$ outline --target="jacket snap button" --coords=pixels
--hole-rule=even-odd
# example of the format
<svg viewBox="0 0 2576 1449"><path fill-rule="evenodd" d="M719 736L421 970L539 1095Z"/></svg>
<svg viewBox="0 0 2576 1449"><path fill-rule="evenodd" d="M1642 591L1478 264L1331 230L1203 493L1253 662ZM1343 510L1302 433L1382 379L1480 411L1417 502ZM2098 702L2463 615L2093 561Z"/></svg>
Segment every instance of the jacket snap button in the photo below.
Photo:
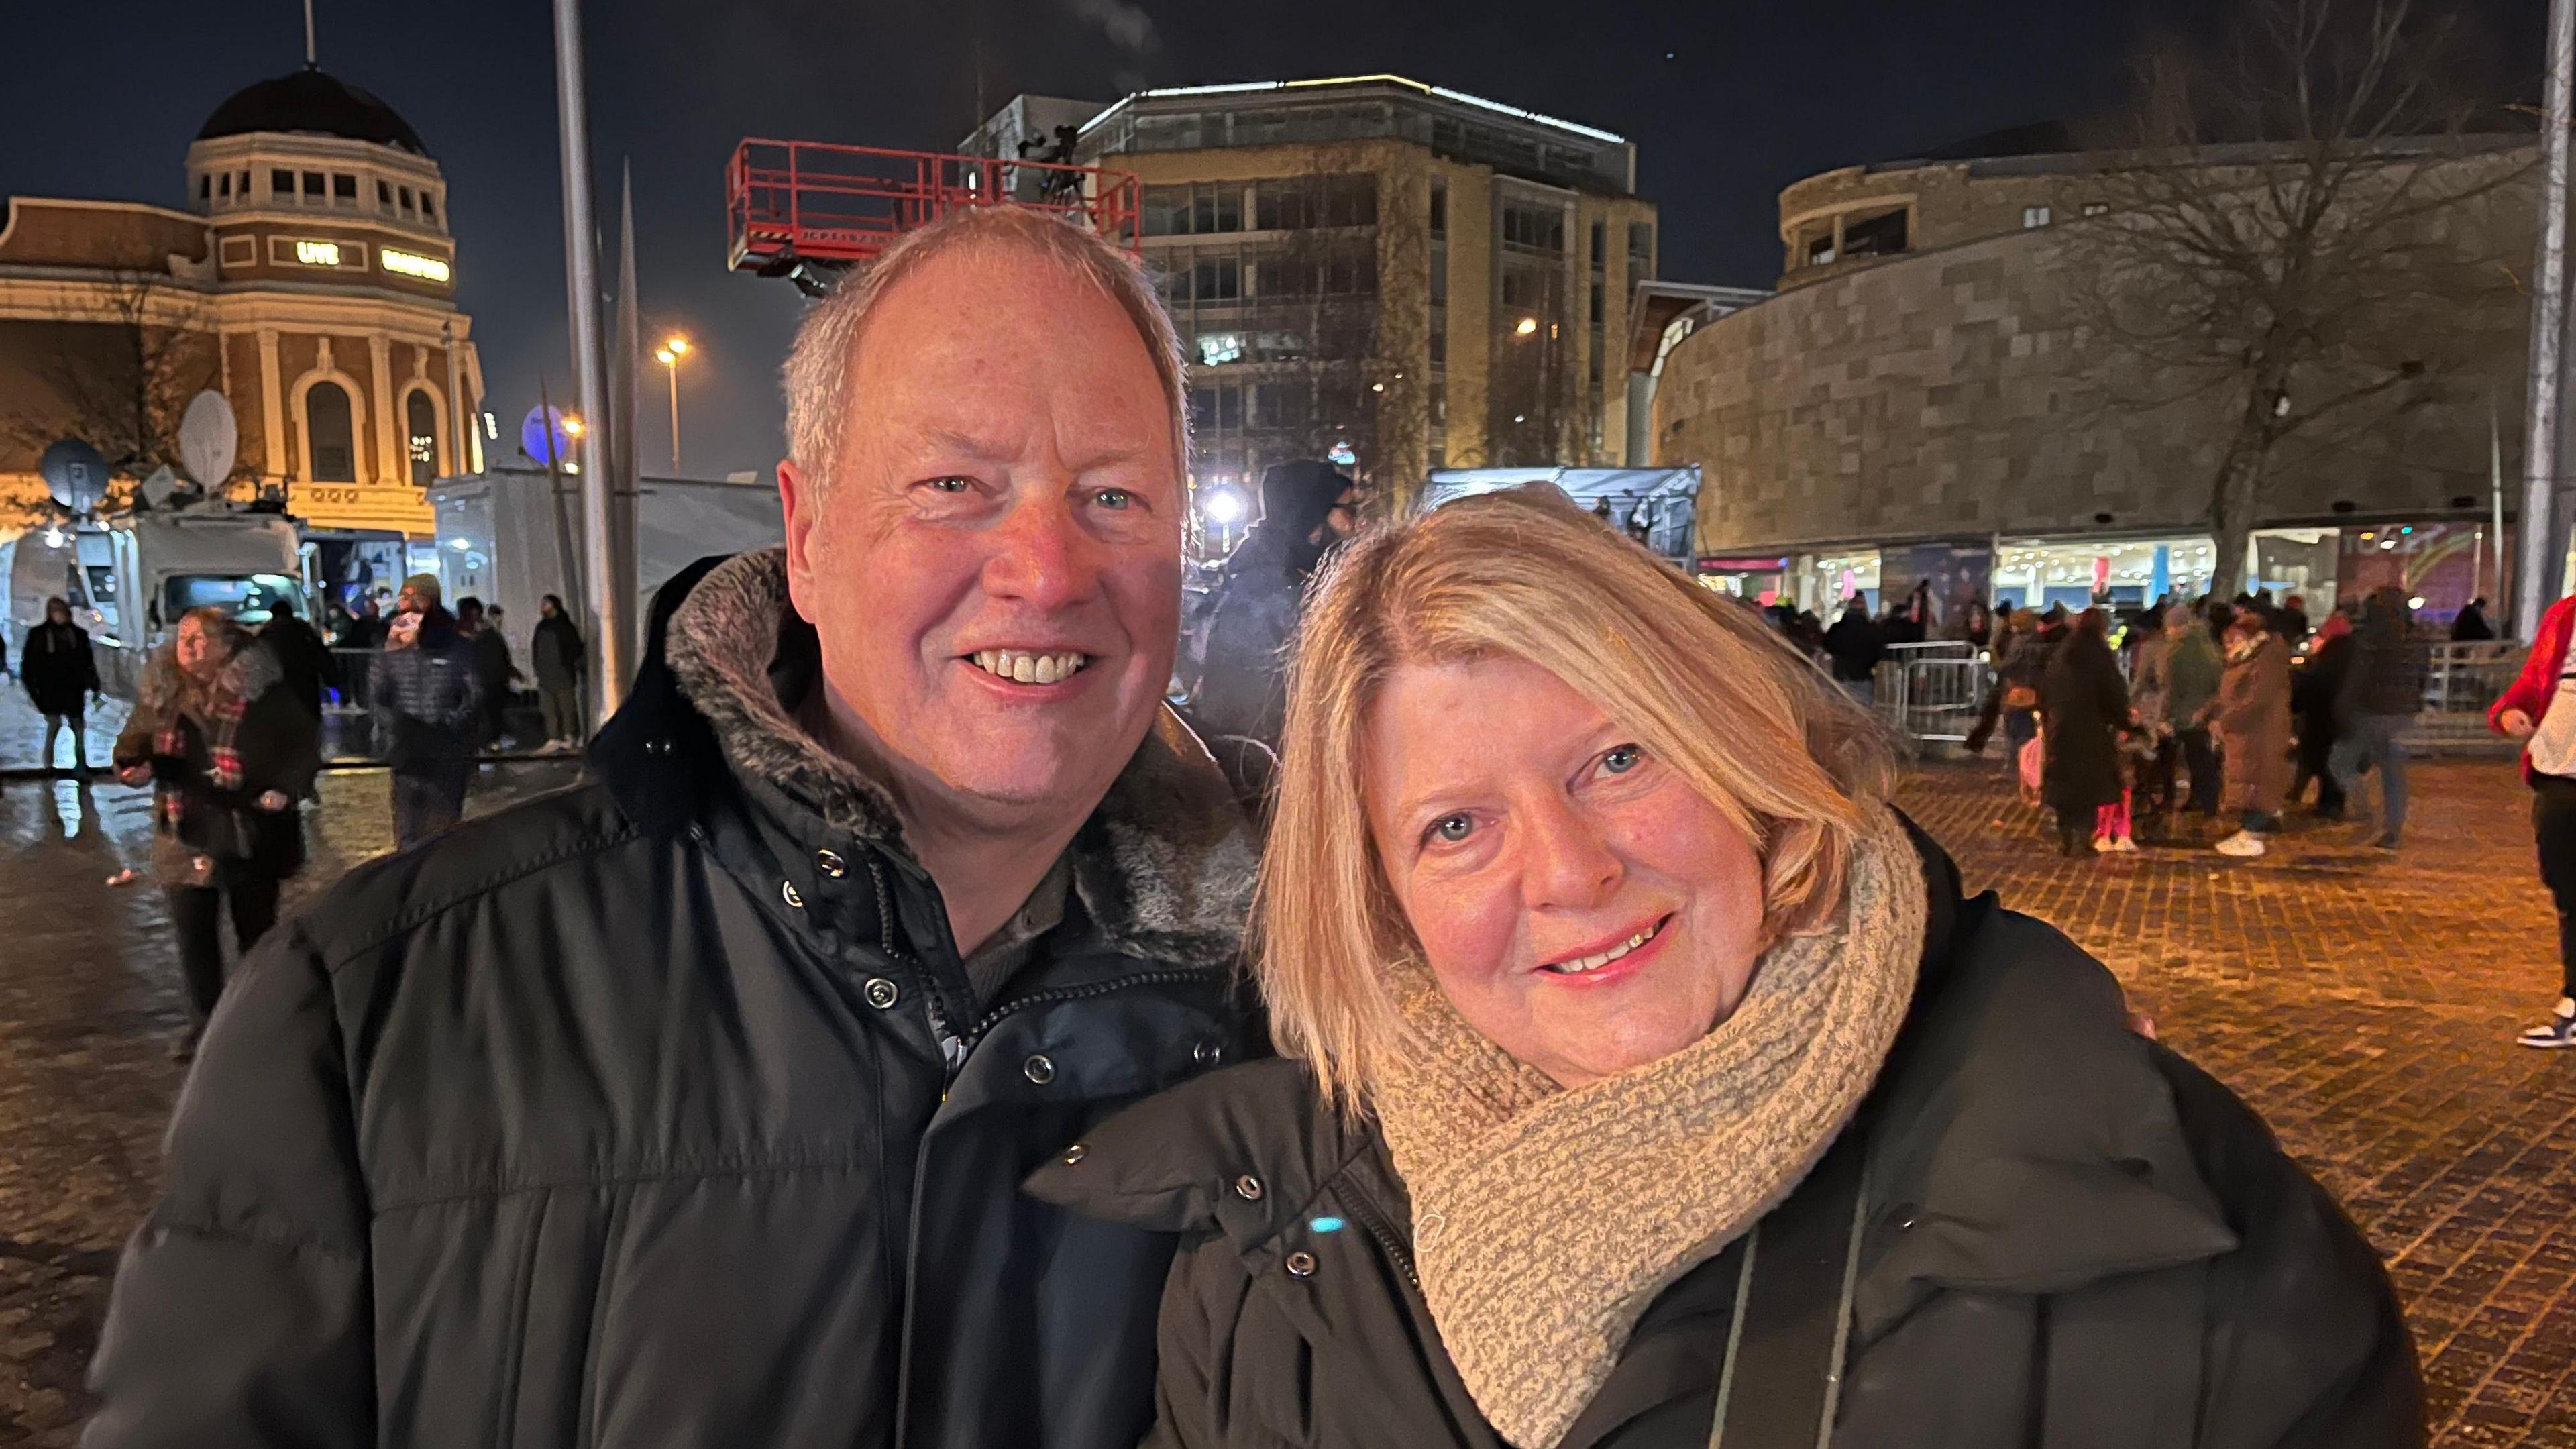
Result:
<svg viewBox="0 0 2576 1449"><path fill-rule="evenodd" d="M817 866L826 877L834 879L842 878L846 874L847 868L845 860L836 852L827 848L819 850L816 855Z"/></svg>
<svg viewBox="0 0 2576 1449"><path fill-rule="evenodd" d="M863 995L869 1005L880 1010L888 1009L895 1005L899 997L899 986L893 981L884 977L871 977L863 985Z"/></svg>
<svg viewBox="0 0 2576 1449"><path fill-rule="evenodd" d="M1889 1214L1899 1231L1911 1230L1919 1225L1921 1209L1910 1202L1898 1206Z"/></svg>
<svg viewBox="0 0 2576 1449"><path fill-rule="evenodd" d="M1201 1066L1214 1066L1222 1056L1222 1046L1214 1040L1203 1040L1193 1047L1193 1059Z"/></svg>
<svg viewBox="0 0 2576 1449"><path fill-rule="evenodd" d="M1317 1262L1311 1253L1300 1250L1290 1253L1285 1260L1286 1271L1293 1277L1304 1278L1311 1276L1316 1270Z"/></svg>
<svg viewBox="0 0 2576 1449"><path fill-rule="evenodd" d="M1263 1195L1263 1183L1256 1177L1248 1173L1237 1178L1234 1184L1234 1189L1238 1196L1248 1201L1258 1201Z"/></svg>
<svg viewBox="0 0 2576 1449"><path fill-rule="evenodd" d="M1067 1165L1077 1164L1085 1158L1088 1150L1085 1144L1078 1143L1069 1147L1062 1155L1062 1161Z"/></svg>
<svg viewBox="0 0 2576 1449"><path fill-rule="evenodd" d="M1043 1085L1050 1083L1055 1077L1055 1066L1045 1054L1031 1055L1025 1062L1023 1069L1025 1077L1034 1084Z"/></svg>
<svg viewBox="0 0 2576 1449"><path fill-rule="evenodd" d="M803 909L804 900L792 881L782 881L781 889L782 899L790 908Z"/></svg>

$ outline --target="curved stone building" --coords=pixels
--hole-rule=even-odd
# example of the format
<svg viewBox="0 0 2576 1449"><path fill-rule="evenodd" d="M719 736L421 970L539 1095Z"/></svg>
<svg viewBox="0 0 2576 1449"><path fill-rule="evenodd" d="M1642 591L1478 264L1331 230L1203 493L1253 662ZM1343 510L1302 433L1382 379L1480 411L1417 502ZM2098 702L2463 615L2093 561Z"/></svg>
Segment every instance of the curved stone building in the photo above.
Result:
<svg viewBox="0 0 2576 1449"><path fill-rule="evenodd" d="M51 437L81 436L135 475L176 461L178 417L193 393L211 387L231 401L241 437L231 491L282 493L289 511L322 528L396 529L426 539L433 524L423 491L435 476L479 470L482 381L468 317L454 305L455 247L448 229L448 183L415 130L377 96L310 66L242 89L215 109L185 153L183 209L138 202L11 197L0 237L0 491L35 492L34 459Z"/></svg>
<svg viewBox="0 0 2576 1449"><path fill-rule="evenodd" d="M1654 460L1704 469L1697 515L1702 572L1714 586L1825 610L1846 593L1897 595L1929 576L1952 608L1977 594L2022 603L2132 602L2206 587L2214 554L2207 509L2232 419L2226 399L2173 387L2174 400L2150 411L2109 381L2125 363L2083 324L2067 293L2083 228L2115 222L2103 156L2064 149L2064 133L2048 128L1991 138L1956 157L1843 168L1790 185L1778 199L1785 265L1776 296L1704 322L1668 352L1655 398ZM2500 597L2490 443L2500 439L2507 495L2518 480L2527 306L2503 286L2501 299L2457 313L2433 364L2387 397L2279 449L2265 491L2249 577L2276 590L2306 592L2314 606L2385 581L2406 584L2440 616L2480 593ZM2535 197L2526 178L2430 223L2501 257L2530 257ZM2528 152L2487 146L2459 164L2517 167Z"/></svg>

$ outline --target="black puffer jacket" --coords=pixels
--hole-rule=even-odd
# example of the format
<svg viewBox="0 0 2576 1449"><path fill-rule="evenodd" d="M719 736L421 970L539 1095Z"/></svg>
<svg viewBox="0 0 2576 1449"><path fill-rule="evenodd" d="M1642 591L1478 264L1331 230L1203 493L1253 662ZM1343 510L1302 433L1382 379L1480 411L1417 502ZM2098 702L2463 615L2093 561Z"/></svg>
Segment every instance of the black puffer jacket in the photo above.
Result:
<svg viewBox="0 0 2576 1449"><path fill-rule="evenodd" d="M1734 1391L1758 1394L1788 1381L1781 1340L1828 1344L1852 1202L1864 1213L1833 1446L1852 1449L2375 1449L2424 1442L2416 1356L2377 1258L2327 1195L2281 1154L2261 1122L2224 1088L2171 1052L2130 1035L2113 978L2062 935L1985 897L1962 902L1949 861L1923 841L1932 899L1917 1001L1874 1093L1817 1179L1863 1134L1867 1185L1821 1225L1830 1251L1824 1291L1808 1300L1827 1325L1748 1311L1738 1363L1766 1365ZM1321 1111L1300 1063L1267 1060L1206 1077L1121 1115L1031 1178L1031 1192L1117 1222L1189 1233L1164 1298L1156 1449L1500 1448L1444 1351L1413 1274L1410 1206L1380 1138ZM1614 1371L1558 1449L1694 1449L1707 1444L1734 1313L1736 1276L1725 1253L1683 1276L1646 1310ZM1810 1230L1814 1179L1762 1223L1763 1242L1794 1241ZM1530 1224L1528 1272L1549 1272L1547 1223ZM1725 1443L1762 1408L1759 1398L1737 1405ZM1812 1418L1803 1431L1761 1442L1816 1443Z"/></svg>
<svg viewBox="0 0 2576 1449"><path fill-rule="evenodd" d="M883 802L786 723L760 664L796 699L814 682L814 632L788 612L776 550L671 586L706 590L718 619L693 652L742 692L714 697L667 666L662 619L633 698L592 747L596 780L467 825L352 874L301 920L270 935L224 995L169 1133L168 1187L122 1265L92 1379L104 1402L84 1441L92 1446L355 1445L1054 1446L1129 1449L1150 1426L1153 1318L1173 1241L1155 1230L1090 1221L1019 1195L1020 1178L1114 1109L1231 1058L1239 1047L1234 958L1252 856L1246 824L1194 740L1158 731L1077 838L1068 914L993 1002L974 1001L932 884L886 828Z"/></svg>

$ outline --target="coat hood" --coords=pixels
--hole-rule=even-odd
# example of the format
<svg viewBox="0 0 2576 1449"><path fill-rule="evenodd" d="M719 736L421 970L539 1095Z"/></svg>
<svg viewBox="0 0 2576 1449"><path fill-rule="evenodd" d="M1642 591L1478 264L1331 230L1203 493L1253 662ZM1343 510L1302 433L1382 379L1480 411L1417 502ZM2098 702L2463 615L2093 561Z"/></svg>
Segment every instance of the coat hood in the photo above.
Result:
<svg viewBox="0 0 2576 1449"><path fill-rule="evenodd" d="M2215 1195L2197 1169L2155 1047L2130 1031L2118 982L2065 937L2039 922L2001 909L1992 893L1965 900L1950 857L1909 823L1927 891L1924 949L1914 1006L1855 1129L1872 1133L1869 1197L1875 1223L1866 1240L1855 1327L1865 1342L1944 1288L2011 1293L2057 1293L2112 1276L2207 1259L2237 1246ZM1361 1160L1384 1160L1373 1123L1351 1123L1320 1106L1304 1064L1280 1059L1221 1070L1131 1108L1085 1136L1082 1152L1041 1167L1026 1183L1031 1195L1107 1220L1178 1232L1220 1232L1250 1258L1277 1253L1279 1235L1304 1221L1318 1192ZM1270 1189L1249 1202L1227 1186L1249 1171Z"/></svg>
<svg viewBox="0 0 2576 1449"><path fill-rule="evenodd" d="M630 814L649 829L686 829L706 792L721 787L727 774L758 782L836 830L909 858L891 796L858 767L825 749L794 720L793 708L821 679L819 640L813 626L795 613L788 596L783 547L726 558L707 559L678 575L656 597L647 654L628 705L601 731L592 759ZM1238 955L1258 853L1253 832L1222 772L1190 729L1166 707L1073 844L1075 888L1091 917L1120 950L1196 965L1227 963Z"/></svg>

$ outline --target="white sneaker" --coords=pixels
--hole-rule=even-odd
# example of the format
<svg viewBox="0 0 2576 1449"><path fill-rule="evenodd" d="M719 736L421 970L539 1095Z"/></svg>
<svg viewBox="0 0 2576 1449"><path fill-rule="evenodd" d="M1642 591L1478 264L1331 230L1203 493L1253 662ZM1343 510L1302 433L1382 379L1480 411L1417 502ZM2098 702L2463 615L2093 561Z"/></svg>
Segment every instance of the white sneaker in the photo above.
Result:
<svg viewBox="0 0 2576 1449"><path fill-rule="evenodd" d="M2109 836L2097 836L2092 843L2092 850L2098 854L2107 854L2114 853L2119 849L2118 842Z"/></svg>
<svg viewBox="0 0 2576 1449"><path fill-rule="evenodd" d="M2262 837L2241 830L2216 843L2214 848L2218 853L2232 857L2243 858L2261 857L2266 853L2267 847Z"/></svg>
<svg viewBox="0 0 2576 1449"><path fill-rule="evenodd" d="M2576 1048L2576 999L2561 998L2548 1022L2523 1031L2517 1038L2518 1044L2541 1049L2559 1049Z"/></svg>
<svg viewBox="0 0 2576 1449"><path fill-rule="evenodd" d="M2116 839L2113 848L2117 853L2136 853L2141 850L2133 837L2123 836Z"/></svg>

